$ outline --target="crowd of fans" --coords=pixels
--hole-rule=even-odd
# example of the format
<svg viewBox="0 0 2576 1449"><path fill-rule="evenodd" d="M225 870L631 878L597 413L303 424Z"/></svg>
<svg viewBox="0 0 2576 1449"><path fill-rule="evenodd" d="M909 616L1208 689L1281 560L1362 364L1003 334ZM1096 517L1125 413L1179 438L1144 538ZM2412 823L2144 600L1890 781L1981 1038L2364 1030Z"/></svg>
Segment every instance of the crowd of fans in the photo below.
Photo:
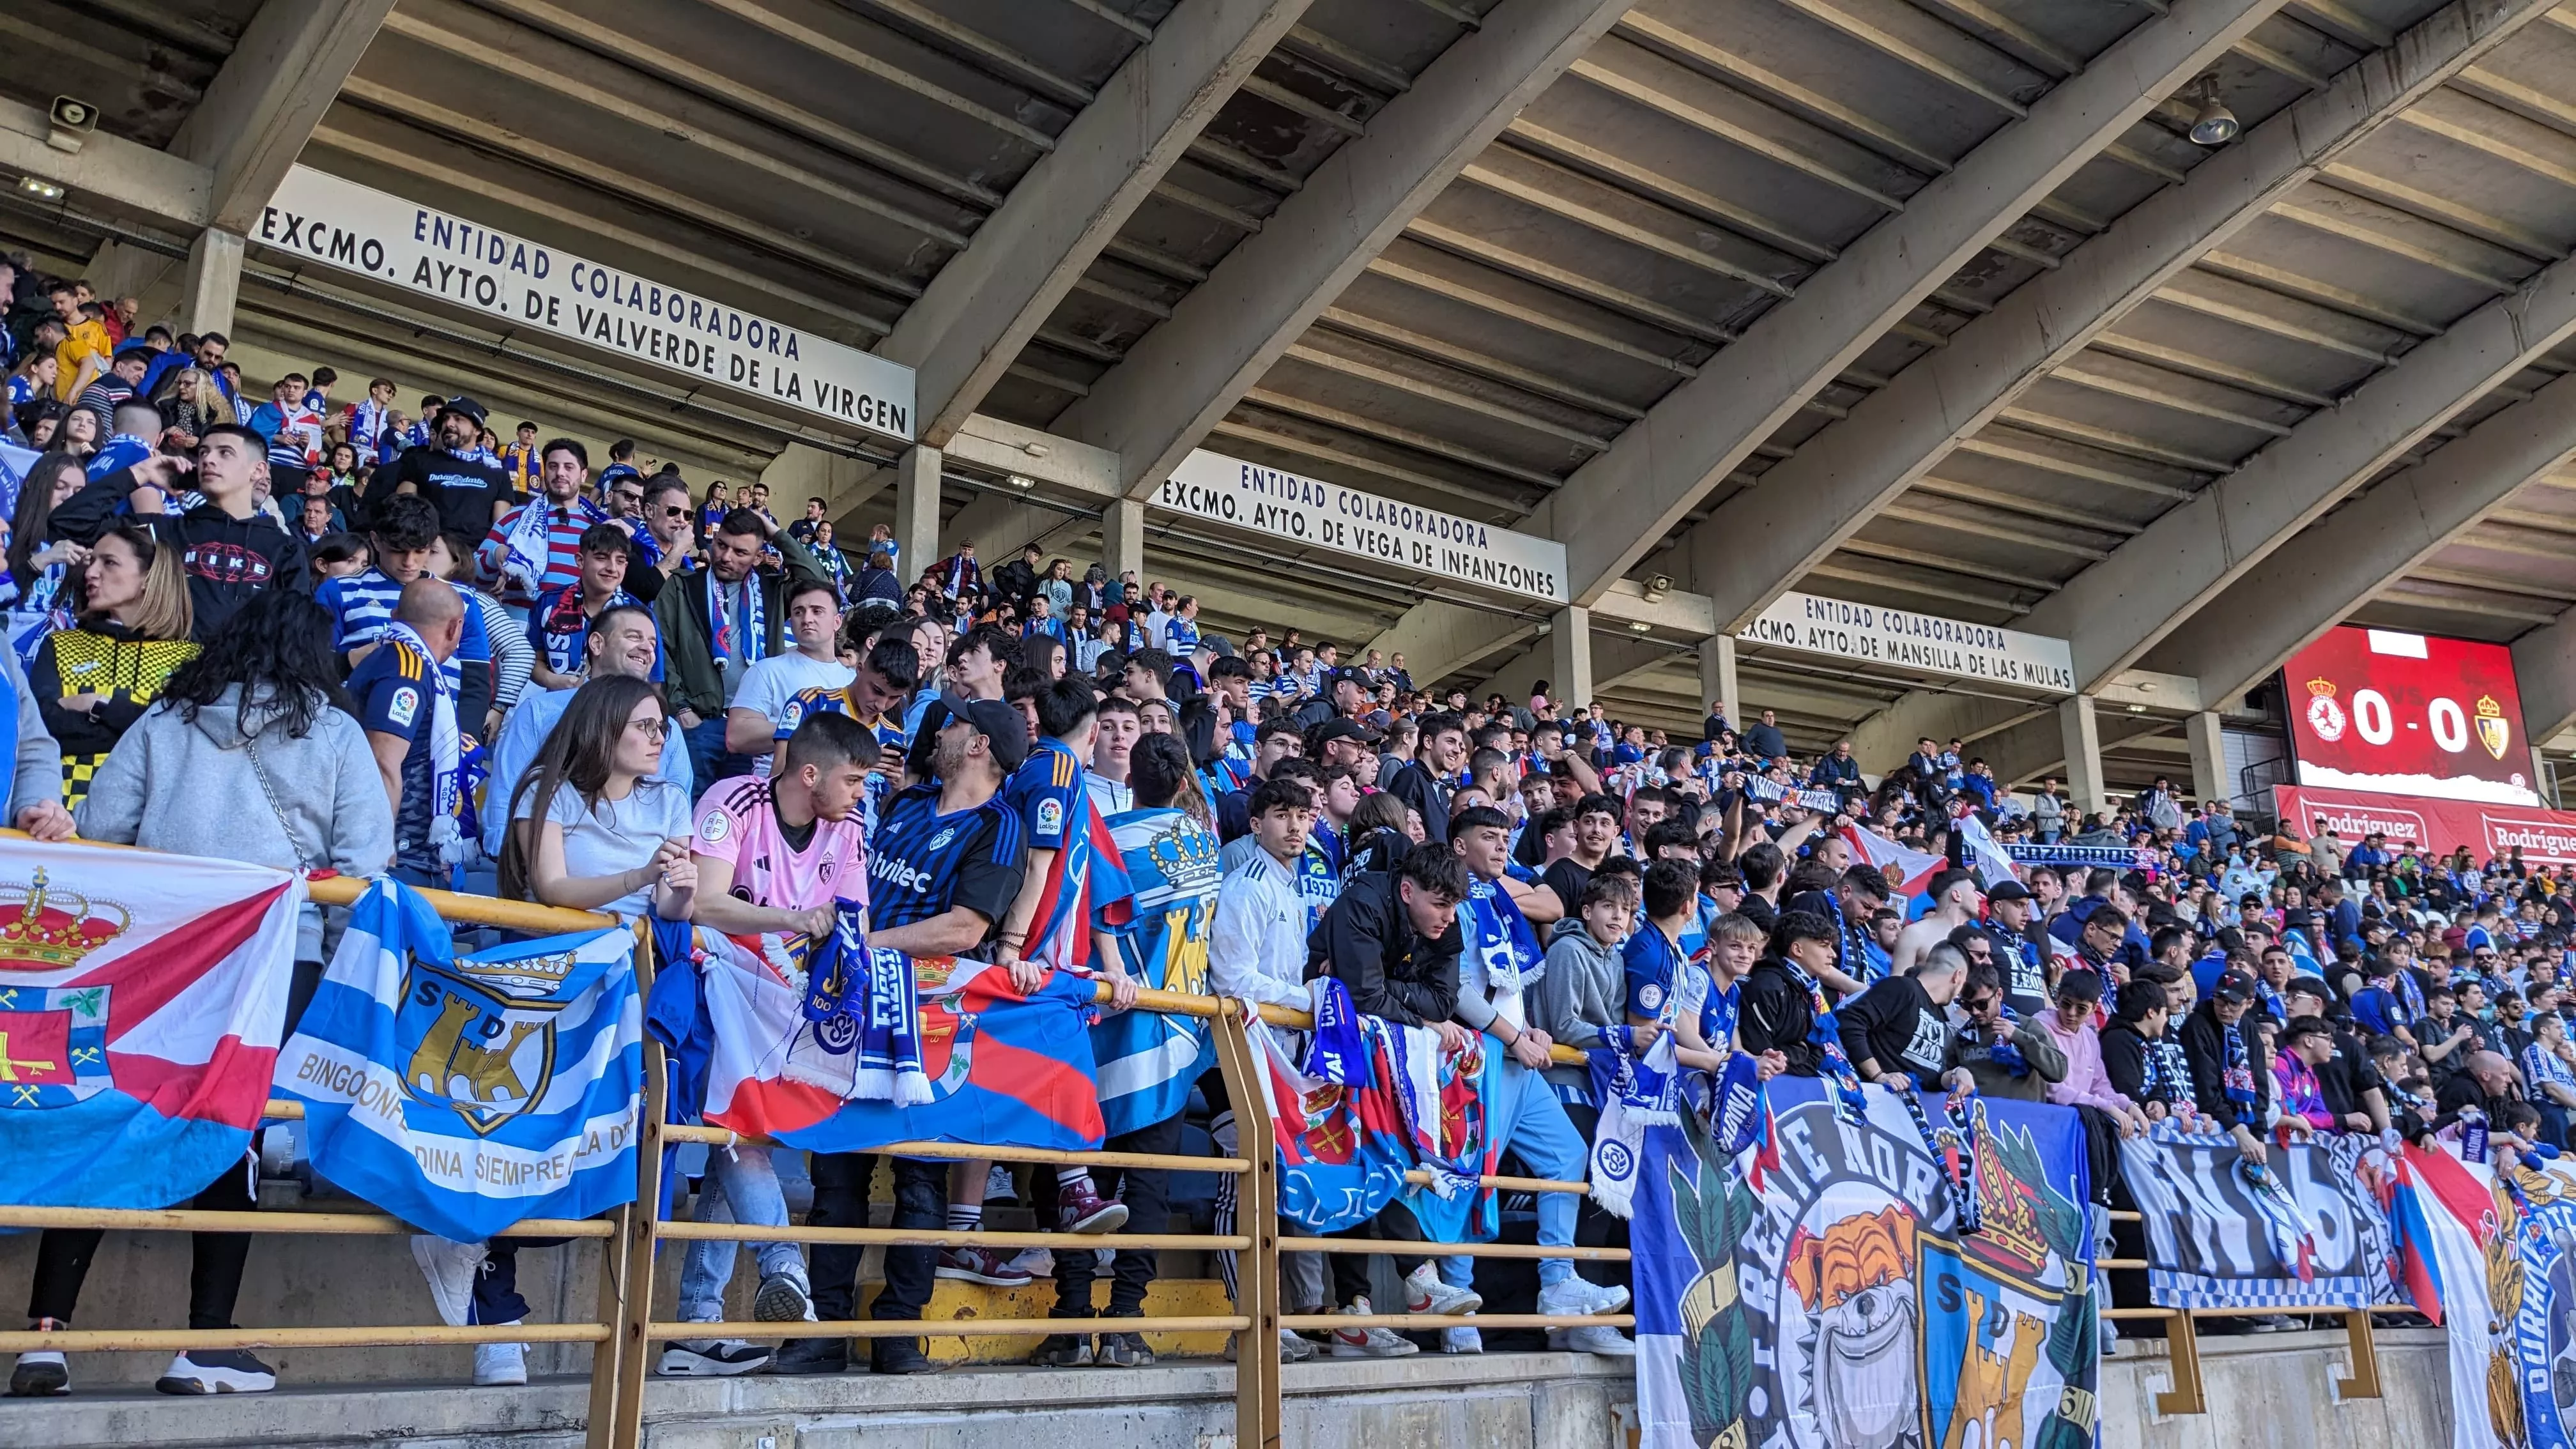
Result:
<svg viewBox="0 0 2576 1449"><path fill-rule="evenodd" d="M1602 1103L1551 1045L1643 1051L1670 1031L1683 1066L1896 1081L2076 1106L2093 1133L2098 1194L2119 1193L2116 1139L2173 1118L2231 1135L2249 1162L2306 1133L2428 1131L2475 1112L2524 1151L2563 1146L2576 1078L2560 1008L2571 915L2569 872L2240 825L2225 800L2187 804L2162 781L2111 812L2078 812L2053 787L2011 795L1980 760L1929 739L1873 785L1846 741L1800 761L1768 709L1739 732L1718 700L1695 739L1609 719L1599 703L1427 691L1393 658L1257 627L1237 639L1202 626L1195 598L1029 549L989 570L970 544L908 567L884 529L845 552L818 498L782 525L760 483L707 485L519 423L505 444L470 398L427 398L410 414L382 379L345 404L329 367L282 378L252 407L221 336L180 336L3 266L14 456L0 685L16 692L9 820L24 830L485 892L743 934L828 932L838 899L864 898L872 945L1100 976L1122 1010L1143 978L1304 1010L1320 977L1341 981L1357 1011L1505 1055L1488 1122L1519 1172L1580 1178ZM989 1196L1024 1192L1046 1224L1092 1234L1167 1211L1168 1174L1060 1172L1023 1185L982 1165L888 1161L895 1225L973 1230ZM782 1325L855 1315L858 1249L754 1243L756 1316ZM517 1323L516 1246L419 1239L415 1253L449 1322ZM938 1277L1016 1286L1032 1265L988 1248L888 1248L875 1319L919 1319ZM833 1372L850 1362L844 1339L675 1342L664 1373ZM787 1222L778 1162L750 1146L709 1157L695 1211L752 1225ZM98 1234L47 1232L30 1304L38 1328L68 1326ZM1371 1313L1366 1257L1292 1255L1291 1310ZM229 1325L247 1239L198 1234L190 1325ZM1474 1312L1477 1259L1397 1258L1408 1311ZM814 1223L867 1224L875 1159L814 1155ZM170 1392L265 1389L275 1375L244 1350L190 1350L160 1382ZM1541 1313L1612 1313L1628 1290L1561 1257L1538 1266ZM735 1246L693 1244L680 1289L684 1320L719 1322ZM1116 912L1090 889L1097 817L1157 908ZM1541 1246L1614 1240L1621 1227L1569 1195L1535 1203ZM1137 1333L1051 1336L1036 1358L1057 1365L1149 1363ZM1110 1267L1109 1316L1138 1316L1156 1255L1122 1249ZM1871 856L1878 841L1949 859L1903 901ZM1051 1254L1061 1315L1092 1313L1094 1253ZM1407 1355L1416 1337L1360 1325L1324 1336L1334 1356ZM326 922L305 921L290 1018L320 979ZM66 1392L61 1354L20 1357L12 1393ZM1110 1140L1110 1150L1169 1154L1184 1139L1180 1117ZM1200 1084L1209 1140L1234 1151L1233 1116L1213 1073ZM927 1369L917 1339L871 1340L876 1372ZM1419 1241L1421 1226L1396 1204L1353 1234ZM478 1380L524 1379L514 1345L478 1351ZM1576 1350L1633 1353L1614 1328L1561 1335ZM197 1202L250 1207L239 1172ZM1473 1353L1478 1332L1451 1328L1429 1341Z"/></svg>

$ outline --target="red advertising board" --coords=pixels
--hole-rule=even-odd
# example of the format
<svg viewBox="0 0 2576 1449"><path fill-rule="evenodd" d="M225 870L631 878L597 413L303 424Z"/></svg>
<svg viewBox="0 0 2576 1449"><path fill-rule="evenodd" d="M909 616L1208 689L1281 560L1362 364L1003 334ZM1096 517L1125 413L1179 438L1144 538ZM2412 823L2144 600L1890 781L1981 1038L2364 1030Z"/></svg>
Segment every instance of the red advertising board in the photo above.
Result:
<svg viewBox="0 0 2576 1449"><path fill-rule="evenodd" d="M2342 625L2295 656L2284 667L2285 696L2298 781L2300 785L2526 806L2538 805L2510 651L2506 646Z"/></svg>
<svg viewBox="0 0 2576 1449"><path fill-rule="evenodd" d="M2282 821L2312 835L2321 817L2348 847L2372 832L2384 834L2392 845L2412 844L2429 853L2446 854L2465 844L2481 863L2519 846L2526 861L2535 864L2576 863L2576 813L2490 803L2293 786L2275 786L2276 808Z"/></svg>

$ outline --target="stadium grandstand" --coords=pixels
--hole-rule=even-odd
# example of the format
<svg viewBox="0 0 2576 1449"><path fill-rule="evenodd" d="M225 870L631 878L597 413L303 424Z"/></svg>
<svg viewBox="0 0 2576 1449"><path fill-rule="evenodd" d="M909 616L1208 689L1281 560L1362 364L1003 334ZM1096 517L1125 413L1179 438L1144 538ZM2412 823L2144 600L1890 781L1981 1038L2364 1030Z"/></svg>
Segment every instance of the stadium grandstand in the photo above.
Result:
<svg viewBox="0 0 2576 1449"><path fill-rule="evenodd" d="M1023 1445L1030 1431L1131 1444L1865 1449L2200 1445L2546 1449L2576 1423L2576 814L2560 791L2576 732L2576 4L2497 0L16 0L0 10L0 762L0 1295L2 1447Z"/></svg>

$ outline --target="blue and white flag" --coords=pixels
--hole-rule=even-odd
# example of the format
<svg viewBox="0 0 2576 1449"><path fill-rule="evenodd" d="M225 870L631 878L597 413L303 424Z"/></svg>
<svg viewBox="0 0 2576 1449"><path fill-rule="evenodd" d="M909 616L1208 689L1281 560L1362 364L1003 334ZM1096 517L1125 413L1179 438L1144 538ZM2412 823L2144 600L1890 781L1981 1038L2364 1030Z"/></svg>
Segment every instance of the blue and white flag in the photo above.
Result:
<svg viewBox="0 0 2576 1449"><path fill-rule="evenodd" d="M1209 942L1222 871L1217 837L1181 810L1146 807L1109 816L1105 826L1116 845L1129 894L1110 900L1100 915L1115 935L1125 971L1140 987L1200 995L1209 993ZM1106 1017L1090 1029L1101 1108L1107 1135L1116 1136L1179 1116L1195 1082L1214 1062L1208 1023L1197 1017L1129 1010Z"/></svg>
<svg viewBox="0 0 2576 1449"><path fill-rule="evenodd" d="M5 507L9 516L14 517L20 487L26 474L42 456L38 451L0 442L0 507Z"/></svg>
<svg viewBox="0 0 2576 1449"><path fill-rule="evenodd" d="M523 942L459 958L449 930L422 895L390 879L378 879L354 907L346 934L298 1030L278 1057L277 1095L306 1103L310 1154L317 1171L375 1206L423 1230L465 1243L484 1240L529 1217L582 1218L634 1201L642 1093L641 1004L633 967L634 935L619 927Z"/></svg>
<svg viewBox="0 0 2576 1449"><path fill-rule="evenodd" d="M1346 985L1337 978L1326 974L1308 982L1312 1028L1308 1036L1302 1071L1322 1081L1348 1087L1367 1086L1372 1070L1366 1039Z"/></svg>

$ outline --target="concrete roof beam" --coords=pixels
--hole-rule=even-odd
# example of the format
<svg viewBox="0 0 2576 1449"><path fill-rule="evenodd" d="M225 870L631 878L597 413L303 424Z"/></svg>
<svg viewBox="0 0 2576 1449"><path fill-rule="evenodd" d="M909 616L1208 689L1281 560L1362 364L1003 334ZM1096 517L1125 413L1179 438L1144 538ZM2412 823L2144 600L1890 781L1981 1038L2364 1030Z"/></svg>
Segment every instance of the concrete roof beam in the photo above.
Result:
<svg viewBox="0 0 2576 1449"><path fill-rule="evenodd" d="M1204 0L1178 8L1126 61L975 234L966 251L947 262L876 350L916 370L921 440L944 447L1155 186L1303 13L1312 0Z"/></svg>
<svg viewBox="0 0 2576 1449"><path fill-rule="evenodd" d="M1517 114L1620 17L1628 0L1503 0L1370 121L1365 134L1343 145L1200 285L1054 424L1057 430L1119 453L1129 497L1149 494L1344 290Z"/></svg>
<svg viewBox="0 0 2576 1449"><path fill-rule="evenodd" d="M2568 374L2527 400L2496 413L2419 464L2389 477L2310 527L2293 546L2276 550L2227 588L2217 601L2174 630L2157 651L2157 661L2200 680L2205 698L2241 695L2298 651L2501 509L2521 488L2576 459L2576 374ZM2532 726L2535 739L2557 733L2545 719Z"/></svg>
<svg viewBox="0 0 2576 1449"><path fill-rule="evenodd" d="M1577 603L1588 604L1664 539L1712 489L1874 343L2038 203L2173 92L2186 85L2277 8L2278 0L2184 0L2162 18L2137 27L2088 68L2056 86L2031 107L2027 119L2003 129L1906 202L1905 210L1873 227L1661 402L1610 451L1578 469L1560 497L1581 514L1546 518L1543 530L1566 539ZM1775 560L1749 536L1734 551L1745 565L1767 577ZM1804 510L1813 500L1792 490L1788 502Z"/></svg>

